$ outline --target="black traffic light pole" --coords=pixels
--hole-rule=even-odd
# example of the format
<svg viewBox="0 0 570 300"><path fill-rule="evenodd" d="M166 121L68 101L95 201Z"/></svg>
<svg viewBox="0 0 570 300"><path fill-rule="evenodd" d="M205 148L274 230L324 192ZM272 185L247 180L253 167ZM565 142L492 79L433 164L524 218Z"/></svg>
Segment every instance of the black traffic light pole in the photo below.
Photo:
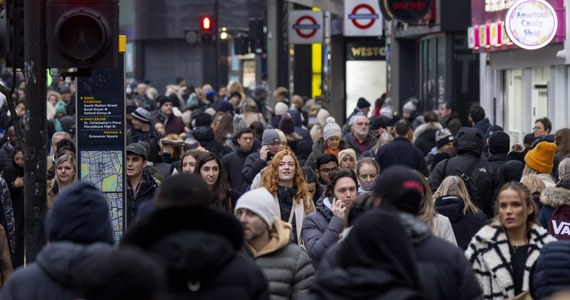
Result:
<svg viewBox="0 0 570 300"><path fill-rule="evenodd" d="M26 102L27 113L24 126L25 130L25 170L24 181L25 221L25 242L26 264L34 261L37 254L45 242L45 234L43 228L46 210L47 178L47 149L46 88L47 78L46 71L47 67L46 54L46 1L24 0L24 11L25 33L24 41L25 49L25 66L24 71L26 83Z"/></svg>

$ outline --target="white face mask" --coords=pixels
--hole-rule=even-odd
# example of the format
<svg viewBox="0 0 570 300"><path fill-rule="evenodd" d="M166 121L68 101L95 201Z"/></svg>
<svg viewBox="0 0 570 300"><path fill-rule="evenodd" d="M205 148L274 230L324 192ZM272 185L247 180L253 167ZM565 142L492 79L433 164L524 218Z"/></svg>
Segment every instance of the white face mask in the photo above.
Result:
<svg viewBox="0 0 570 300"><path fill-rule="evenodd" d="M131 94L132 92L132 88L126 88L126 94Z"/></svg>
<svg viewBox="0 0 570 300"><path fill-rule="evenodd" d="M373 190L375 185L375 181L373 179L372 181L366 182L361 182L361 187L366 191L371 191Z"/></svg>

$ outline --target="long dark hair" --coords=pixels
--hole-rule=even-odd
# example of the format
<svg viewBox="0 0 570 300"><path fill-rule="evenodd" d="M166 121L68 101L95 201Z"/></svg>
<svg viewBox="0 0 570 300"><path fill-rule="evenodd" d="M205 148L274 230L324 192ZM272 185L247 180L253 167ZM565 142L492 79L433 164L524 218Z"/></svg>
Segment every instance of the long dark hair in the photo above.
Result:
<svg viewBox="0 0 570 300"><path fill-rule="evenodd" d="M218 165L219 171L219 175L213 187L210 191L212 198L211 206L225 210L231 212L231 208L232 204L230 193L230 186L227 180L220 160L216 154L208 152L201 155L196 164L194 171L195 174L201 176L200 171L204 164L210 161L215 160Z"/></svg>

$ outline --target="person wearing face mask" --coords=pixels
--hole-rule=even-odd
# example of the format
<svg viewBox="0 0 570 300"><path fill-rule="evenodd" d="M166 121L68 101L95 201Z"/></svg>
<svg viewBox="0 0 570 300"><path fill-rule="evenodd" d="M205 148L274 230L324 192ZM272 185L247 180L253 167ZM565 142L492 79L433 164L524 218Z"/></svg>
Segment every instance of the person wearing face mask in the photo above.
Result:
<svg viewBox="0 0 570 300"><path fill-rule="evenodd" d="M330 175L330 181L324 195L317 203L315 211L309 214L303 223L302 236L307 252L313 261L314 266L318 267L320 261L327 249L328 249L338 242L347 222L348 212L357 195L357 180L356 175L351 169L334 169Z"/></svg>
<svg viewBox="0 0 570 300"><path fill-rule="evenodd" d="M373 191L375 185L375 181L380 172L380 168L377 163L373 158L369 157L361 157L358 161L356 167L359 186L358 191L360 193Z"/></svg>

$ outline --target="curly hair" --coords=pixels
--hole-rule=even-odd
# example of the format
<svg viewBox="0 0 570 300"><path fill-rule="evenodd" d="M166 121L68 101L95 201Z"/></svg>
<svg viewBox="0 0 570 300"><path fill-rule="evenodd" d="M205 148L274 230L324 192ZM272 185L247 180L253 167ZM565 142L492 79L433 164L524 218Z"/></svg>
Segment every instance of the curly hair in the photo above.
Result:
<svg viewBox="0 0 570 300"><path fill-rule="evenodd" d="M310 194L307 189L300 165L294 153L289 150L282 150L275 155L263 175L261 186L266 188L272 195L276 196L279 185L279 176L278 169L279 165L283 159L283 157L288 155L292 157L295 162L295 166L294 185L297 189L294 199L295 203L299 204L300 201L303 200L304 210L307 214L314 210L314 205Z"/></svg>

